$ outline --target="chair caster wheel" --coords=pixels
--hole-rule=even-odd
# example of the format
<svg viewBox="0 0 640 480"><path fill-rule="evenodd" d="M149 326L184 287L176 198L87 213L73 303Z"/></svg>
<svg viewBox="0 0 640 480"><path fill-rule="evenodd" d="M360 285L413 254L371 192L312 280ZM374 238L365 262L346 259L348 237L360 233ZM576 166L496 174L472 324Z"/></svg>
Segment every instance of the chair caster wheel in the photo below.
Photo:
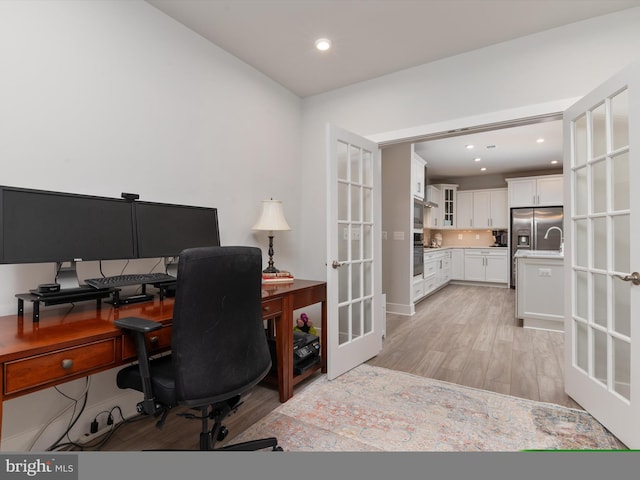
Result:
<svg viewBox="0 0 640 480"><path fill-rule="evenodd" d="M220 441L224 440L227 436L229 432L229 431L226 426L222 426L219 432L217 437L217 441Z"/></svg>
<svg viewBox="0 0 640 480"><path fill-rule="evenodd" d="M282 447L278 446L274 446L276 447L273 447L272 451L277 451L281 452L284 451Z"/></svg>

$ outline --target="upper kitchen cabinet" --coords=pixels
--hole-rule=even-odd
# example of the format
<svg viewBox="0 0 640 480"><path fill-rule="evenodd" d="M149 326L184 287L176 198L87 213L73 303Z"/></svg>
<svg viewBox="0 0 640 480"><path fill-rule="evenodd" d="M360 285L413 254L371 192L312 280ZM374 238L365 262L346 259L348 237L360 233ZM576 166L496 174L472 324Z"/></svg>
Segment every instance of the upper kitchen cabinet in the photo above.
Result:
<svg viewBox="0 0 640 480"><path fill-rule="evenodd" d="M439 229L442 228L442 190L436 185L428 185L426 195L428 200L432 203L437 205L426 209L427 215L426 214L427 219L425 223L427 228L435 228Z"/></svg>
<svg viewBox="0 0 640 480"><path fill-rule="evenodd" d="M505 229L508 227L508 220L507 189L489 189L474 192L474 201L473 205L474 219L474 228L480 228Z"/></svg>
<svg viewBox="0 0 640 480"><path fill-rule="evenodd" d="M438 203L439 207L435 210L439 211L439 228L448 229L456 228L456 194L458 185L448 184L438 184L434 186L440 190L440 198Z"/></svg>
<svg viewBox="0 0 640 480"><path fill-rule="evenodd" d="M412 152L411 180L413 197L422 200L425 198L425 171L426 161L414 152Z"/></svg>
<svg viewBox="0 0 640 480"><path fill-rule="evenodd" d="M551 206L559 206L563 205L563 174L530 177L514 178L507 179L509 195L509 207L513 208L518 207Z"/></svg>
<svg viewBox="0 0 640 480"><path fill-rule="evenodd" d="M508 228L508 220L507 189L489 189L457 192L456 213L457 211L457 221L456 225L458 229L484 229L488 228L497 229L504 229Z"/></svg>

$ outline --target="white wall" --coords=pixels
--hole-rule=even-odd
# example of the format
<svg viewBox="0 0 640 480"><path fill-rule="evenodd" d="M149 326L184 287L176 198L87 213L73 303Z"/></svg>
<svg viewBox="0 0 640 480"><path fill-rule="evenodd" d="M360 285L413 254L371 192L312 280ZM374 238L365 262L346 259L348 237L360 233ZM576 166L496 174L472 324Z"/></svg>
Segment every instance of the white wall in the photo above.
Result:
<svg viewBox="0 0 640 480"><path fill-rule="evenodd" d="M276 237L276 265L297 272L298 260L295 247L301 238L300 177L301 99L144 2L132 1L0 1L0 184L117 197L123 192L139 192L141 199L218 207L222 244L260 245L266 257L267 237L251 231L263 198L281 198L291 230ZM31 434L66 403L53 389L5 402L2 450L24 449ZM53 280L53 264L0 265L0 315L13 314L18 306L13 295ZM112 407L121 393L115 386L112 371L93 377L85 427L92 418L90 411ZM81 279L98 275L96 261L79 265ZM81 391L83 380L62 386L64 391L74 394ZM107 262L107 274L118 274L124 262ZM147 268L145 263L134 262L126 272ZM54 440L61 433L60 424L46 435ZM25 315L25 329L29 328L30 317ZM35 447L46 448L45 438Z"/></svg>
<svg viewBox="0 0 640 480"><path fill-rule="evenodd" d="M326 243L325 126L327 121L371 138L400 130L508 110L581 96L638 56L640 8L579 23L389 75L300 101L297 97L141 1L133 0L124 2L98 1L0 1L0 184L4 184L119 197L122 191L139 193L144 200L197 204L219 207L223 244L260 244L266 252L266 240L250 231L263 197L282 198L292 231L276 237L277 265L291 269L300 277L324 279ZM29 435L64 404L56 391L48 390L4 403L3 450L20 449L29 442ZM0 266L0 314L14 312L14 294L51 280L51 265ZM95 413L117 394L110 371L92 378L91 405ZM63 387L80 391L79 381ZM96 265L82 265L88 274Z"/></svg>
<svg viewBox="0 0 640 480"><path fill-rule="evenodd" d="M453 128L464 126L463 122L475 117L497 120L492 112L512 111L516 114L540 109L535 107L544 104L553 104L546 113L554 112L557 105L568 106L567 100L582 96L620 69L640 57L637 47L640 43L640 7L518 39L388 75L303 100L303 157L306 167L303 172L303 183L306 188L302 201L305 215L302 219L303 240L302 245L308 257L313 252L326 252L325 230L322 221L326 216L324 193L326 189L324 128L327 121L377 141L406 138L419 132L441 131L435 125L447 125ZM324 261L303 266L313 278L326 278Z"/></svg>

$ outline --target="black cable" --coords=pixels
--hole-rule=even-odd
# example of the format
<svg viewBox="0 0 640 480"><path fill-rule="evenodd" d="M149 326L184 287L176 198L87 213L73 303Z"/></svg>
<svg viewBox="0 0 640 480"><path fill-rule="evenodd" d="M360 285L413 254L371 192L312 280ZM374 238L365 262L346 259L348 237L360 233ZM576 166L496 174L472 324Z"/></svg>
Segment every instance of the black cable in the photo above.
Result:
<svg viewBox="0 0 640 480"><path fill-rule="evenodd" d="M117 409L122 420L120 423L114 423L112 429L102 435L95 443L86 443L84 444L71 441L57 445L56 448L67 447L74 447L82 451L90 449L95 450L100 450L112 437L118 429L124 425L147 419L149 415L139 414L129 418L125 418L119 406L116 406L111 409L111 412Z"/></svg>
<svg viewBox="0 0 640 480"><path fill-rule="evenodd" d="M69 432L77 422L81 416L86 406L88 399L88 390L87 388L83 396L83 403L81 408L77 416L75 416L78 400L73 398L74 404L74 410L69 424L67 428L59 438L50 446L45 451L50 451L58 447L60 441L66 436L68 437ZM89 381L89 377L85 377L87 384ZM69 396L62 394L68 398ZM59 390L56 388L57 392Z"/></svg>

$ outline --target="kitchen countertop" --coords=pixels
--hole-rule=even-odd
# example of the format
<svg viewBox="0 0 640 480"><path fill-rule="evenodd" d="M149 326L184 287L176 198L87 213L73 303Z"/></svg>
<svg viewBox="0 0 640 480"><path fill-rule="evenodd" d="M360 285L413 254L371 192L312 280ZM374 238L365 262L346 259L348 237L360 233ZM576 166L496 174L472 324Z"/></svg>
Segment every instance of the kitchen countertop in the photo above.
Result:
<svg viewBox="0 0 640 480"><path fill-rule="evenodd" d="M562 260L564 258L564 254L556 250L518 250L514 256L514 258L535 258L554 259L558 259Z"/></svg>

